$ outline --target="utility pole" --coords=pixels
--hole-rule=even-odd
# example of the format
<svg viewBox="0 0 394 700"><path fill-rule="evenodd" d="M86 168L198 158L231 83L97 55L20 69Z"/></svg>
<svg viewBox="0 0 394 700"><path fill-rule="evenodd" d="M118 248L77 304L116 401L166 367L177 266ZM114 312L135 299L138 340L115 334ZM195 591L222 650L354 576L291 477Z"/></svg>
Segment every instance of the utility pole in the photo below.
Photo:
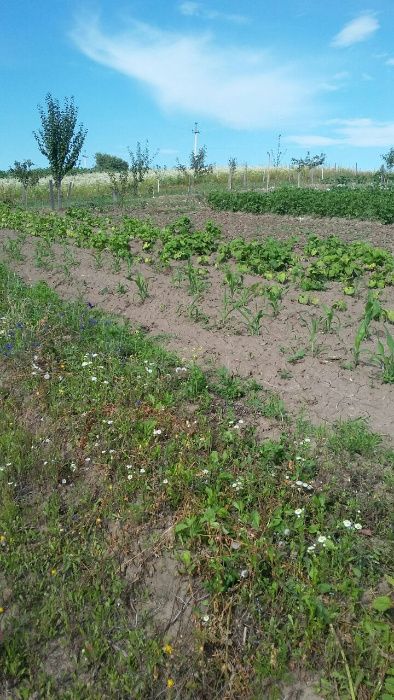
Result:
<svg viewBox="0 0 394 700"><path fill-rule="evenodd" d="M87 166L87 163L88 157L86 153L84 153L83 152L82 157L84 161L84 167L86 170Z"/></svg>
<svg viewBox="0 0 394 700"><path fill-rule="evenodd" d="M196 122L195 121L194 130L191 132L194 133L194 157L198 156L197 155L197 143L198 135L200 132L198 129L198 123Z"/></svg>

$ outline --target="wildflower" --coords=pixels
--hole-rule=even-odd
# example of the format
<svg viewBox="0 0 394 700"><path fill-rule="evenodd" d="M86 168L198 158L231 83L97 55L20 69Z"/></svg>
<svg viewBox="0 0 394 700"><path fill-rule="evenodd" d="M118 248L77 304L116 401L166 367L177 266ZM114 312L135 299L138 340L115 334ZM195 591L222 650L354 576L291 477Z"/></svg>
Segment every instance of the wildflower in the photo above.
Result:
<svg viewBox="0 0 394 700"><path fill-rule="evenodd" d="M247 578L249 574L248 570L247 569L243 569L242 571L241 569L240 576L242 578Z"/></svg>
<svg viewBox="0 0 394 700"><path fill-rule="evenodd" d="M201 472L205 475L208 475L209 474L209 470L207 469L205 469Z"/></svg>
<svg viewBox="0 0 394 700"><path fill-rule="evenodd" d="M163 652L169 654L170 656L173 652L173 646L172 648L171 644L168 643L163 646Z"/></svg>
<svg viewBox="0 0 394 700"><path fill-rule="evenodd" d="M287 528L285 529L283 534L286 536L288 536L290 534L290 530L291 529Z"/></svg>
<svg viewBox="0 0 394 700"><path fill-rule="evenodd" d="M143 468L142 468L139 470L140 474L144 474L146 470Z"/></svg>
<svg viewBox="0 0 394 700"><path fill-rule="evenodd" d="M61 482L63 485L67 483L67 481L64 477L61 481Z"/></svg>
<svg viewBox="0 0 394 700"><path fill-rule="evenodd" d="M300 517L304 511L304 508L299 508L294 510L294 514L298 517Z"/></svg>
<svg viewBox="0 0 394 700"><path fill-rule="evenodd" d="M155 436L157 435L161 435L162 431L161 429L154 429L153 431L153 435Z"/></svg>
<svg viewBox="0 0 394 700"><path fill-rule="evenodd" d="M312 552L315 550L316 545L314 544L309 546L308 545L307 551L311 553Z"/></svg>
<svg viewBox="0 0 394 700"><path fill-rule="evenodd" d="M206 614L202 617L202 621L205 623L207 623L209 620L209 616L210 615Z"/></svg>
<svg viewBox="0 0 394 700"><path fill-rule="evenodd" d="M5 611L6 610L2 607L0 607L0 614L3 614Z"/></svg>
<svg viewBox="0 0 394 700"><path fill-rule="evenodd" d="M75 472L77 468L76 464L72 462L70 466L70 470L73 472Z"/></svg>
<svg viewBox="0 0 394 700"><path fill-rule="evenodd" d="M96 382L97 382L97 377L95 376L91 376L91 381Z"/></svg>
<svg viewBox="0 0 394 700"><path fill-rule="evenodd" d="M167 688L172 688L174 686L175 682L172 678L168 678L167 681Z"/></svg>
<svg viewBox="0 0 394 700"><path fill-rule="evenodd" d="M162 483L166 485L167 484L169 483L168 480L169 479L164 479Z"/></svg>
<svg viewBox="0 0 394 700"><path fill-rule="evenodd" d="M103 383L106 385L110 384L109 383L108 379L107 381L106 379Z"/></svg>
<svg viewBox="0 0 394 700"><path fill-rule="evenodd" d="M128 474L127 477L128 480L132 480L133 479L133 475L132 474Z"/></svg>
<svg viewBox="0 0 394 700"><path fill-rule="evenodd" d="M44 378L45 380L49 380L50 379L50 375L48 372L44 374Z"/></svg>
<svg viewBox="0 0 394 700"><path fill-rule="evenodd" d="M175 370L176 373L182 372L186 372L187 370L187 368L185 367L176 367Z"/></svg>
<svg viewBox="0 0 394 700"><path fill-rule="evenodd" d="M84 367L91 365L92 365L92 362L88 361L84 361L81 366Z"/></svg>
<svg viewBox="0 0 394 700"><path fill-rule="evenodd" d="M344 527L349 528L352 526L352 522L349 520L343 520L343 523Z"/></svg>
<svg viewBox="0 0 394 700"><path fill-rule="evenodd" d="M321 535L317 538L317 542L321 544L325 543L327 541L327 537L322 535Z"/></svg>
<svg viewBox="0 0 394 700"><path fill-rule="evenodd" d="M354 529L359 530L363 529L362 528L362 525L359 523L355 523L354 525Z"/></svg>
<svg viewBox="0 0 394 700"><path fill-rule="evenodd" d="M50 572L51 576L55 576L57 574L57 570L54 568L52 568Z"/></svg>

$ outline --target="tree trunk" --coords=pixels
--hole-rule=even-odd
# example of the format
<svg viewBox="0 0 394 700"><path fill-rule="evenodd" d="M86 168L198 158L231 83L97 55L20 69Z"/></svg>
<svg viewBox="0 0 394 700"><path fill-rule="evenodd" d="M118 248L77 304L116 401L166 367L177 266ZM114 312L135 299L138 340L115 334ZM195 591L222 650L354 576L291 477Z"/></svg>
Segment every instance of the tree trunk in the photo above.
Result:
<svg viewBox="0 0 394 700"><path fill-rule="evenodd" d="M62 193L61 186L62 180L58 180L56 184L57 190L57 205L58 211L60 211L62 207Z"/></svg>
<svg viewBox="0 0 394 700"><path fill-rule="evenodd" d="M54 184L51 178L49 181L50 201L51 210L54 211L55 207L54 187Z"/></svg>

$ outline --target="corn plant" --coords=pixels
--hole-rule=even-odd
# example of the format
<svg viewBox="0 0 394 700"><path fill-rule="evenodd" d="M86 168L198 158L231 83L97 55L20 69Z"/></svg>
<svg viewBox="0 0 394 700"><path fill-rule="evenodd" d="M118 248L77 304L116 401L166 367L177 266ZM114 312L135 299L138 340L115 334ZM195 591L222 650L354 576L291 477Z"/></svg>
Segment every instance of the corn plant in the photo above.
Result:
<svg viewBox="0 0 394 700"><path fill-rule="evenodd" d="M369 294L364 310L364 314L357 331L354 341L352 351L354 366L358 366L361 352L361 347L364 340L370 337L369 329L373 320L378 320L383 314L383 309L379 301L371 294Z"/></svg>
<svg viewBox="0 0 394 700"><path fill-rule="evenodd" d="M148 282L146 278L139 272L138 272L136 277L134 280L137 286L138 294L142 303L149 297L149 293Z"/></svg>
<svg viewBox="0 0 394 700"><path fill-rule="evenodd" d="M274 317L278 316L280 309L282 305L282 300L283 292L282 288L277 285L269 286L264 290L264 293L270 306Z"/></svg>
<svg viewBox="0 0 394 700"><path fill-rule="evenodd" d="M384 344L381 340L378 340L377 351L372 356L373 361L381 367L381 375L383 383L394 383L394 338L386 328L386 339L387 351Z"/></svg>
<svg viewBox="0 0 394 700"><path fill-rule="evenodd" d="M324 304L322 305L324 316L320 320L322 329L324 333L332 333L335 316L335 308L332 304L330 307Z"/></svg>
<svg viewBox="0 0 394 700"><path fill-rule="evenodd" d="M188 281L189 290L189 294L193 296L197 295L201 295L204 290L205 290L207 285L206 281L202 277L199 269L193 267L191 260L189 260L187 265L185 269L185 274Z"/></svg>

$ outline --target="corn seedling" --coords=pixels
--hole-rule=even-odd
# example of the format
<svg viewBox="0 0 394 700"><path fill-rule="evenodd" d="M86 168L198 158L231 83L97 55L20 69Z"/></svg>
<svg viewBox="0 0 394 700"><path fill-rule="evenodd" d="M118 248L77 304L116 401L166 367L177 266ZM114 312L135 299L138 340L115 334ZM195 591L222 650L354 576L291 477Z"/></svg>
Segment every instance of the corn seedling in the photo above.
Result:
<svg viewBox="0 0 394 700"><path fill-rule="evenodd" d="M383 383L394 383L394 338L386 328L386 348L382 341L378 340L377 351L372 356L373 361L381 367L381 375Z"/></svg>
<svg viewBox="0 0 394 700"><path fill-rule="evenodd" d="M194 268L190 260L185 268L185 275L188 281L188 285L189 287L188 291L190 295L201 295L204 290L205 290L207 285L205 280L202 277L201 272L198 268Z"/></svg>
<svg viewBox="0 0 394 700"><path fill-rule="evenodd" d="M273 285L265 288L264 293L271 308L273 317L278 316L280 309L282 305L282 300L283 292L282 288L277 285Z"/></svg>
<svg viewBox="0 0 394 700"><path fill-rule="evenodd" d="M20 241L19 237L15 239L7 238L3 245L3 250L8 256L10 260L21 261L26 260L21 251L21 245L22 241Z"/></svg>
<svg viewBox="0 0 394 700"><path fill-rule="evenodd" d="M94 250L92 254L93 254L93 257L96 271L97 270L99 270L103 268L103 255L101 250Z"/></svg>
<svg viewBox="0 0 394 700"><path fill-rule="evenodd" d="M134 280L137 286L138 294L142 303L149 297L148 280L139 272L135 278Z"/></svg>
<svg viewBox="0 0 394 700"><path fill-rule="evenodd" d="M335 318L335 309L334 305L330 306L330 307L324 304L323 303L322 308L325 315L320 319L322 331L325 333L332 333L333 329L333 326Z"/></svg>
<svg viewBox="0 0 394 700"><path fill-rule="evenodd" d="M37 268L49 271L52 269L52 262L54 259L54 254L50 242L45 239L37 240L35 251L35 263Z"/></svg>

